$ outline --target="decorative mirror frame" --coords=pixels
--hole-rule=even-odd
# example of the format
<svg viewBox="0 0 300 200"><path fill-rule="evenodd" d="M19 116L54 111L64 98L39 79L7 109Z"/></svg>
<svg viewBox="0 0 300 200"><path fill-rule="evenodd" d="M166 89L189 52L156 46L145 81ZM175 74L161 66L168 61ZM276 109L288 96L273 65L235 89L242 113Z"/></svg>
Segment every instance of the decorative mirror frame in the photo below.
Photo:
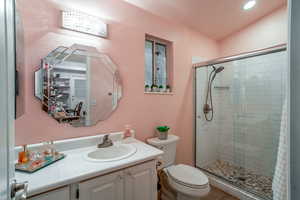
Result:
<svg viewBox="0 0 300 200"><path fill-rule="evenodd" d="M122 82L117 67L113 62L108 55L98 52L97 48L75 44L70 47L63 47L61 46L50 52L46 57L42 59L41 68L34 72L34 80L35 84L34 91L34 95L41 101L42 109L60 123L69 123L75 127L95 125L97 122L105 120L110 117L113 112L117 109L119 102L122 97ZM79 70L85 72L85 80L87 80L85 84L86 92L83 100L73 108L75 100L74 101L75 96L71 96L72 90L66 92L57 88L58 87L65 87L59 85L55 79L57 75L65 74L69 73L68 66L72 67L70 71ZM86 61L83 62L86 68L85 70L81 67L82 63L81 57L86 57ZM67 100L62 101L60 96L66 93L67 95ZM75 84L73 78L68 78L73 83ZM80 59L77 61L69 61L73 59ZM95 74L100 72L99 77ZM98 86L100 95L97 92ZM80 64L74 66L74 63ZM103 106L101 109L98 105ZM102 67L100 71L98 67ZM69 85L73 85L69 81ZM104 88L100 88L102 84ZM79 112L75 112L77 108ZM61 70L65 72L58 72ZM73 110L72 113L68 111ZM72 86L68 86L70 89Z"/></svg>

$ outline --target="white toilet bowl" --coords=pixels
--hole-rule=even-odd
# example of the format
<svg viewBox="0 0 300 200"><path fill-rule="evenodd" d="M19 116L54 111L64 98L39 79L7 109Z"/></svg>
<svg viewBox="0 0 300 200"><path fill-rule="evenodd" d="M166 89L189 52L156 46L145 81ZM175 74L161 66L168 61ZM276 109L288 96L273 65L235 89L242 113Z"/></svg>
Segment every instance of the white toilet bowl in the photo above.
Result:
<svg viewBox="0 0 300 200"><path fill-rule="evenodd" d="M180 164L178 165L174 165L164 169L166 173L168 176L168 181L170 186L176 191L177 191L177 200L198 200L205 196L209 193L210 189L208 177L202 172L199 170L193 167L186 165Z"/></svg>
<svg viewBox="0 0 300 200"><path fill-rule="evenodd" d="M198 169L191 166L181 164L175 165L176 147L177 142L179 139L179 137L174 135L169 135L167 140L161 140L157 138L151 138L147 140L148 143L160 149L165 152L161 158L161 163L163 164L159 167L164 170L168 177L168 182L171 188L177 192L177 200L201 200L201 197L205 196L209 193L210 189L208 177L204 173Z"/></svg>

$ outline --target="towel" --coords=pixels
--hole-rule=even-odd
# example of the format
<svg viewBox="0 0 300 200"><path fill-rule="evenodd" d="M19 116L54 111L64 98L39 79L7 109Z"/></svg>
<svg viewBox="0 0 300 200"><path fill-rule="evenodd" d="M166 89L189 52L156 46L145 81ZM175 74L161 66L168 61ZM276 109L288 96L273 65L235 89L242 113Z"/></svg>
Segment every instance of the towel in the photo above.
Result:
<svg viewBox="0 0 300 200"><path fill-rule="evenodd" d="M288 178L287 167L288 162L287 133L288 135L287 128L287 100L285 100L282 111L281 124L280 132L279 141L278 151L276 164L275 171L273 179L272 187L273 191L273 200L287 200L287 189L288 185L287 180L288 182L287 176Z"/></svg>
<svg viewBox="0 0 300 200"><path fill-rule="evenodd" d="M171 187L168 182L168 177L164 170L162 169L158 171L159 186L160 190L159 192L160 196L158 199L161 200L176 200L177 198L177 194L175 190L171 188Z"/></svg>

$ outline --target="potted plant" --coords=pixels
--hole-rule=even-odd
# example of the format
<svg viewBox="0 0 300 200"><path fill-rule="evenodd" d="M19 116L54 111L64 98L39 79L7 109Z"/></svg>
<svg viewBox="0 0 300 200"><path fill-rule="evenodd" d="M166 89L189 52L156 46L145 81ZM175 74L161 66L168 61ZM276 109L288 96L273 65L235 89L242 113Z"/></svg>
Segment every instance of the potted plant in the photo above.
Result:
<svg viewBox="0 0 300 200"><path fill-rule="evenodd" d="M159 88L159 92L164 92L164 90L163 85L160 85Z"/></svg>
<svg viewBox="0 0 300 200"><path fill-rule="evenodd" d="M158 86L154 84L152 84L151 89L152 92L158 92Z"/></svg>
<svg viewBox="0 0 300 200"><path fill-rule="evenodd" d="M150 92L151 90L150 91L150 86L149 85L145 85L145 92Z"/></svg>
<svg viewBox="0 0 300 200"><path fill-rule="evenodd" d="M158 137L160 140L164 140L168 139L168 132L170 128L171 127L165 126L160 126L156 127L157 132L158 136Z"/></svg>
<svg viewBox="0 0 300 200"><path fill-rule="evenodd" d="M170 85L167 85L166 88L166 92L171 92L171 88Z"/></svg>

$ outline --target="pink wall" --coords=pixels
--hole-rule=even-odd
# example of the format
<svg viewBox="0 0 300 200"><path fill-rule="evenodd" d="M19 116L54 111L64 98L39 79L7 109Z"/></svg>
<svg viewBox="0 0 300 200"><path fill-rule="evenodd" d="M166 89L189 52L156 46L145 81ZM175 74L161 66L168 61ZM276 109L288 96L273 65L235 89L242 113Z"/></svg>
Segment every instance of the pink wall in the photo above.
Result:
<svg viewBox="0 0 300 200"><path fill-rule="evenodd" d="M256 22L233 34L223 40L219 41L221 57L252 51L270 47L280 44L287 43L288 27L287 22L288 22L287 17L288 13L286 5L276 10L270 14L262 18Z"/></svg>
<svg viewBox="0 0 300 200"><path fill-rule="evenodd" d="M205 59L209 59L268 47L287 42L287 12L286 7L281 8L251 25L217 43L210 39L186 27L150 14L138 8L119 0L99 0L96 5L89 1L85 1L85 8L81 6L82 2L74 0L64 0L63 4L56 0L34 0L29 4L24 0L17 0L23 18L25 37L25 65L22 76L24 83L25 114L16 120L16 145L24 144L98 134L123 130L125 124L130 124L137 130L137 138L143 140L154 135L154 126L167 123L171 128L171 132L181 137L177 157L179 162L192 164L194 160L193 105L193 90L192 81L193 75L191 65L192 56L197 56ZM51 50L60 45L69 46L74 43L93 46L99 50L110 55L119 68L123 83L124 95L118 108L109 119L99 123L92 127L74 128L68 125L58 123L41 110L40 103L33 95L33 73L40 63L40 59L48 54ZM174 61L173 78L174 95L144 95L144 39L146 33L173 42ZM70 31L59 28L60 9L77 8L81 11L97 16L101 16L109 25L109 39L104 39Z"/></svg>
<svg viewBox="0 0 300 200"><path fill-rule="evenodd" d="M49 0L33 0L29 3L25 0L18 0L24 25L25 37L25 58L24 82L25 92L25 114L16 121L16 145L83 136L98 134L123 130L125 124L131 124L136 130L138 139L144 140L154 135L154 127L160 124L167 124L171 126L171 132L181 137L178 154L178 161L186 163L193 163L193 112L192 69L191 64L192 56L197 56L207 59L215 58L219 55L218 46L216 42L196 32L181 25L160 18L119 0L99 0L97 5L92 5L91 1L85 1L86 8L80 7L80 1L65 0L63 5L55 4L63 1ZM74 128L68 125L58 123L41 110L39 101L33 96L33 73L40 63L40 59L48 54L51 50L60 45L69 46L75 43L94 46L99 50L109 54L118 65L124 86L124 96L117 111L108 119L92 127ZM174 60L173 74L174 78L174 95L144 95L144 40L147 33L173 42ZM100 16L109 23L110 39L103 39L66 30L59 28L59 22L60 10L67 7L80 8L81 11Z"/></svg>

